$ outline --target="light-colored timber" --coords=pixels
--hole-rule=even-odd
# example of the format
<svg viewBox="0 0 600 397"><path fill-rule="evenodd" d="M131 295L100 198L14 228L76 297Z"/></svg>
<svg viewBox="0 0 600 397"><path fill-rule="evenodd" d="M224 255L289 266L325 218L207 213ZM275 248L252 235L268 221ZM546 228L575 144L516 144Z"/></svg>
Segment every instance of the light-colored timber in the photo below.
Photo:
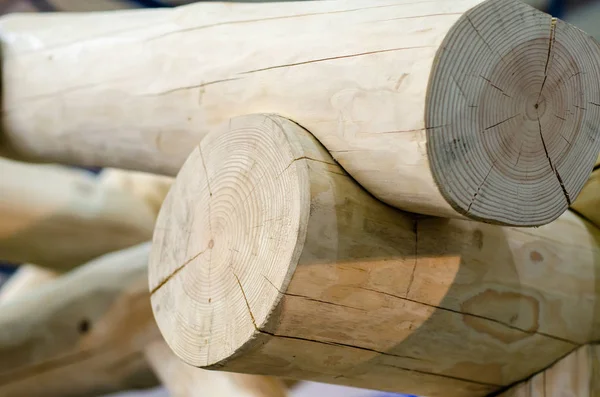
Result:
<svg viewBox="0 0 600 397"><path fill-rule="evenodd" d="M524 226L545 224L557 218L574 201L588 177L600 148L598 129L600 122L600 46L584 33L517 0L347 0L271 4L201 3L168 10L143 10L103 13L6 16L0 23L0 37L3 49L3 152L31 160L108 166L175 175L193 148L214 127L232 117L252 113L275 113L293 120L315 135L349 174L379 199L405 211L449 217L467 217L487 222Z"/></svg>
<svg viewBox="0 0 600 397"><path fill-rule="evenodd" d="M160 337L150 309L147 285L147 263L150 244L145 243L128 249L105 255L58 278L24 295L15 297L0 306L0 397L74 397L97 396L129 389L147 388L159 384L148 365L142 349L150 342Z"/></svg>
<svg viewBox="0 0 600 397"><path fill-rule="evenodd" d="M556 363L549 368L536 375L524 382L499 395L500 397L600 397L600 345L585 345Z"/></svg>
<svg viewBox="0 0 600 397"><path fill-rule="evenodd" d="M154 209L125 189L102 184L89 172L56 165L35 165L0 159L0 259L18 263L32 263L61 271L65 271L106 253L135 245L151 239L155 217Z"/></svg>
<svg viewBox="0 0 600 397"><path fill-rule="evenodd" d="M150 207L155 217L158 213L163 201L172 183L173 178L165 176L140 172L109 168L102 170L99 176L99 181L101 185L109 188L119 189L127 192L141 199Z"/></svg>
<svg viewBox="0 0 600 397"><path fill-rule="evenodd" d="M262 376L203 370L188 365L175 356L163 340L158 340L149 344L145 350L146 357L169 392L171 397L287 397L286 385L280 379Z"/></svg>
<svg viewBox="0 0 600 397"><path fill-rule="evenodd" d="M163 205L156 224L149 268L152 305L160 330L172 350L187 363L199 367L287 377L432 396L481 396L528 377L577 347L598 336L597 275L600 268L599 231L570 212L549 225L535 229L508 228L462 220L419 219L383 204L364 191L342 170L308 132L284 118L264 114L235 118L204 138L185 163Z"/></svg>
<svg viewBox="0 0 600 397"><path fill-rule="evenodd" d="M32 265L23 266L0 290L0 386L0 397L82 397L153 386L158 383L152 372L157 373L173 397L284 397L288 394L284 383L272 377L236 374L198 369L184 364L169 351L156 328L149 303L146 266L148 243L128 250L108 255L56 279L56 274Z"/></svg>
<svg viewBox="0 0 600 397"><path fill-rule="evenodd" d="M597 168L592 174L575 202L572 206L573 209L596 225L600 227L600 168Z"/></svg>

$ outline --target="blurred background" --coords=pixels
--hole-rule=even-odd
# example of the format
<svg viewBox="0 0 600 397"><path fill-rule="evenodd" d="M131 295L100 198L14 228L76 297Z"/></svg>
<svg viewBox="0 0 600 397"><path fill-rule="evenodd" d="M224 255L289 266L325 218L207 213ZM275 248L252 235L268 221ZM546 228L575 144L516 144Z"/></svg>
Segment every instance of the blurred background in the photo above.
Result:
<svg viewBox="0 0 600 397"><path fill-rule="evenodd" d="M183 0L0 0L0 15L18 12L59 12L63 11L72 12L102 11L124 9L147 8L166 8L196 2ZM580 28L598 40L600 40L600 0L523 0L524 2ZM308 382L298 382L291 390L290 397L413 397L401 395ZM150 390L114 394L105 397L169 397L168 393L163 387ZM0 286L15 272L15 264L0 263ZM247 2L261 2L273 0L235 0ZM100 170L90 169L90 173L96 173Z"/></svg>

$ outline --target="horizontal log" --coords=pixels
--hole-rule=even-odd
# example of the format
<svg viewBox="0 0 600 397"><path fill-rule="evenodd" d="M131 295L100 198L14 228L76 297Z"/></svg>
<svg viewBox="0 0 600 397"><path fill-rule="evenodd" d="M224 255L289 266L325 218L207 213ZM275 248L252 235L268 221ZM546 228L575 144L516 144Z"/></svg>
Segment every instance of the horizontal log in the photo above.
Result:
<svg viewBox="0 0 600 397"><path fill-rule="evenodd" d="M600 345L584 345L542 372L502 393L498 397L563 397L567 396L580 397L596 397L600 395Z"/></svg>
<svg viewBox="0 0 600 397"><path fill-rule="evenodd" d="M103 395L129 389L149 388L159 383L148 365L142 349L150 342L160 338L149 305L147 283L147 262L150 243L145 243L119 252L106 255L56 279L21 297L16 297L0 307L0 395L4 397L78 397Z"/></svg>
<svg viewBox="0 0 600 397"><path fill-rule="evenodd" d="M598 272L600 268L599 231L570 212L549 225L535 229L511 228L467 221L437 218L419 219L381 203L358 186L310 135L298 125L278 116L257 115L236 118L207 135L186 161L162 207L155 230L149 273L153 311L160 329L171 349L185 362L198 367L272 375L431 396L481 396L525 378L598 335Z"/></svg>
<svg viewBox="0 0 600 397"><path fill-rule="evenodd" d="M587 219L594 223L595 225L600 226L600 169L596 169L587 182L578 198L572 206L573 209Z"/></svg>
<svg viewBox="0 0 600 397"><path fill-rule="evenodd" d="M154 210L142 200L126 190L102 184L89 172L52 165L33 165L0 158L0 259L18 263L32 263L62 271L70 269L105 253L132 246L151 239L155 217Z"/></svg>
<svg viewBox="0 0 600 397"><path fill-rule="evenodd" d="M146 205L150 207L155 217L156 217L165 198L172 184L173 178L165 176L140 172L109 168L102 170L98 177L100 185L112 189L118 189L129 193L143 200Z"/></svg>
<svg viewBox="0 0 600 397"><path fill-rule="evenodd" d="M23 266L0 291L0 326L5 332L0 332L0 395L4 397L85 397L157 385L156 372L173 397L237 397L285 397L287 393L285 385L275 378L203 370L187 366L170 352L156 329L149 303L146 263L149 248L147 244L109 255L54 280L56 274L32 265Z"/></svg>
<svg viewBox="0 0 600 397"><path fill-rule="evenodd" d="M516 0L353 0L341 2L296 2L277 4L196 4L170 10L147 10L89 14L25 15L4 17L0 23L0 37L3 47L3 151L31 160L109 166L175 175L196 144L215 126L235 116L257 112L274 113L290 118L313 133L347 172L373 195L391 205L407 211L449 217L467 217L487 222L523 226L545 224L557 218L574 201L589 175L600 148L597 127L600 123L600 47L584 33Z"/></svg>

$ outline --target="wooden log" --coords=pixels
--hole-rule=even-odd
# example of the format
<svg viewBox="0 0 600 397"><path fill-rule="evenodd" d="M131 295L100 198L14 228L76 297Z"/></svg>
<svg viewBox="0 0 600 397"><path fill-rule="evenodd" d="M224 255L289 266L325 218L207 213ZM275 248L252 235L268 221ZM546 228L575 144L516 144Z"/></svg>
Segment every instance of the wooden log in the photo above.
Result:
<svg viewBox="0 0 600 397"><path fill-rule="evenodd" d="M580 195L572 206L572 209L598 226L600 226L600 169L596 169L586 183Z"/></svg>
<svg viewBox="0 0 600 397"><path fill-rule="evenodd" d="M173 178L154 174L116 169L103 169L99 176L99 181L101 185L109 188L123 190L141 199L150 207L153 212L154 216L157 216L163 201L171 186Z"/></svg>
<svg viewBox="0 0 600 397"><path fill-rule="evenodd" d="M0 159L0 259L21 263L32 263L62 271L75 267L105 253L135 245L151 239L155 218L153 209L131 193L124 190L101 185L89 172L50 165L33 165Z"/></svg>
<svg viewBox="0 0 600 397"><path fill-rule="evenodd" d="M542 372L502 393L498 397L564 397L568 396L577 397L596 397L600 395L600 345L584 345Z"/></svg>
<svg viewBox="0 0 600 397"><path fill-rule="evenodd" d="M188 365L175 356L163 340L157 340L146 347L145 354L148 359L172 397L220 397L224 396L237 397L287 397L286 385L280 380L270 377L203 370Z"/></svg>
<svg viewBox="0 0 600 397"><path fill-rule="evenodd" d="M106 13L8 16L0 24L3 53L3 151L31 160L110 166L175 175L194 146L215 126L235 116L257 112L276 113L294 120L315 135L349 174L376 197L393 206L412 212L450 217L467 217L487 222L524 226L545 224L557 218L577 196L588 177L600 149L597 128L600 123L600 47L584 33L516 0L352 0L271 4L196 4L170 10L149 10Z"/></svg>
<svg viewBox="0 0 600 397"><path fill-rule="evenodd" d="M146 277L149 242L115 253L106 255L51 282L20 298L15 298L0 307L0 395L4 397L78 397L108 394L129 389L147 388L159 384L156 378L148 366L142 350L148 343L160 337L150 310Z"/></svg>
<svg viewBox="0 0 600 397"><path fill-rule="evenodd" d="M153 308L160 330L170 347L183 361L198 367L287 377L432 396L481 396L529 376L598 334L597 287L600 266L599 231L569 212L551 224L537 229L507 228L463 220L419 219L385 205L361 189L308 133L295 124L278 116L257 115L235 118L207 136L188 158L166 199L156 224L149 269Z"/></svg>
<svg viewBox="0 0 600 397"><path fill-rule="evenodd" d="M148 244L104 257L58 279L54 279L56 274L32 265L23 266L0 291L0 369L0 397L43 397L88 396L154 386L158 383L152 372L157 373L173 397L218 397L227 395L233 397L285 397L287 392L284 384L276 378L202 370L185 365L170 352L156 329L149 303L146 265Z"/></svg>

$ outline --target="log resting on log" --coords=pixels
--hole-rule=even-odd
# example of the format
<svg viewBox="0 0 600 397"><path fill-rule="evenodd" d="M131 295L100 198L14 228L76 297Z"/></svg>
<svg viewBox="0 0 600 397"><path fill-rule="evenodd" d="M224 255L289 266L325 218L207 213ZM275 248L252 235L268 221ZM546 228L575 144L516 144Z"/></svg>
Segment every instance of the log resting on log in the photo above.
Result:
<svg viewBox="0 0 600 397"><path fill-rule="evenodd" d="M142 200L124 189L103 184L88 172L54 165L35 165L0 159L0 259L18 263L31 263L61 271L68 270L106 253L132 246L151 239L155 218L155 211Z"/></svg>
<svg viewBox="0 0 600 397"><path fill-rule="evenodd" d="M467 217L486 222L524 226L545 224L557 218L574 201L589 175L599 151L600 99L600 47L588 35L517 0L351 0L270 4L196 4L174 9L85 14L16 15L3 18L0 24L3 58L3 152L29 160L109 166L175 175L196 144L219 123L243 114L267 112L286 116L311 131L353 178L380 200L406 211L448 217Z"/></svg>
<svg viewBox="0 0 600 397"><path fill-rule="evenodd" d="M285 397L287 393L284 383L271 377L205 371L188 366L170 352L158 332L150 309L147 285L147 267L148 243L128 250L108 255L58 279L54 279L56 274L32 265L23 266L0 290L0 388L0 397L85 397L154 386L158 384L153 372L157 373L173 397Z"/></svg>
<svg viewBox="0 0 600 397"><path fill-rule="evenodd" d="M594 344L581 347L542 372L502 393L498 397L596 397L600 396L600 345Z"/></svg>
<svg viewBox="0 0 600 397"><path fill-rule="evenodd" d="M599 231L569 211L552 224L535 229L501 227L464 220L435 218L419 219L377 201L352 180L306 130L281 117L266 115L237 117L205 137L186 161L163 204L154 233L149 275L152 305L159 328L172 350L186 362L197 367L273 375L431 396L480 396L525 378L599 335L597 297L600 266Z"/></svg>

